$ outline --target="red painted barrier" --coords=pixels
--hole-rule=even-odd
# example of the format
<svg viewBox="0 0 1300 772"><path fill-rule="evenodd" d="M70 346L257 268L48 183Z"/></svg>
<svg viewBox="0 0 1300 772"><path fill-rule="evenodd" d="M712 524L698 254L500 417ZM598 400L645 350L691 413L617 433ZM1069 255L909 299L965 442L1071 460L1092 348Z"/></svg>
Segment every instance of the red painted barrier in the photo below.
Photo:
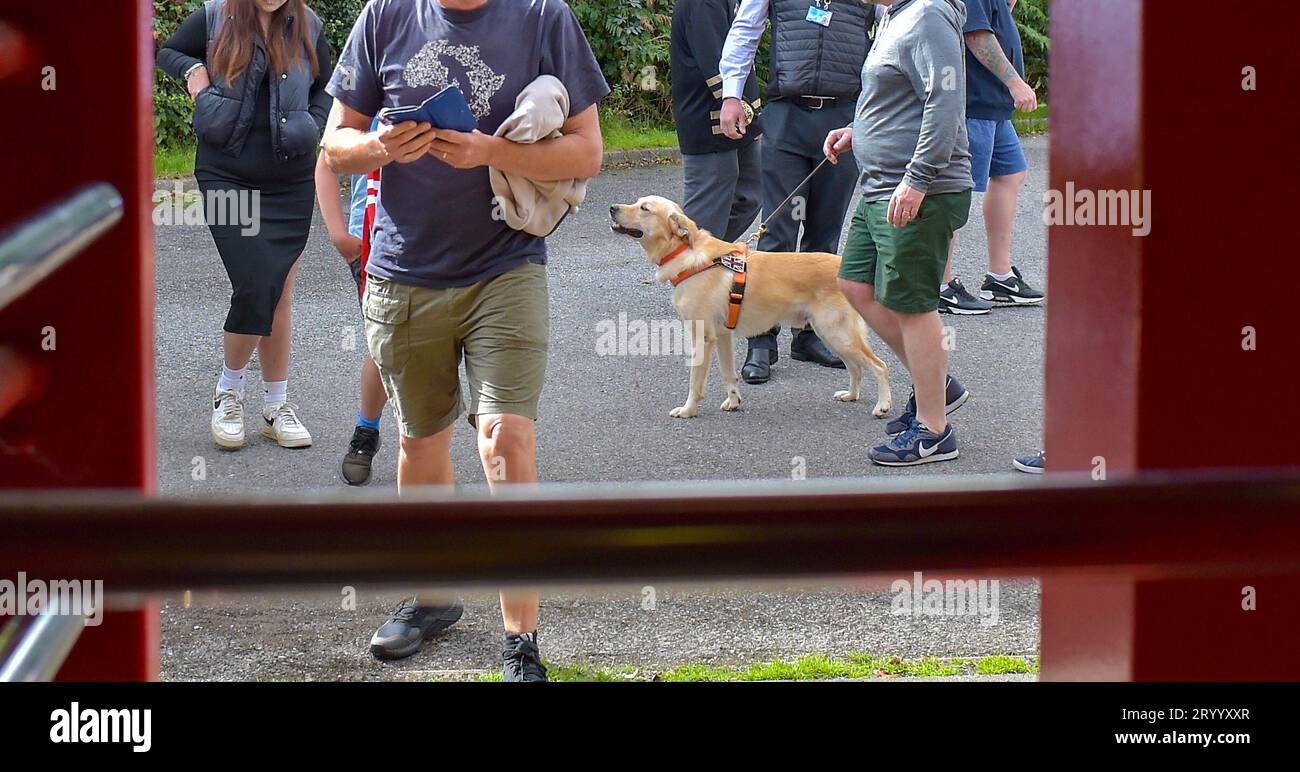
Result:
<svg viewBox="0 0 1300 772"><path fill-rule="evenodd" d="M1295 397L1298 345L1286 296L1297 255L1289 229L1298 201L1287 173L1293 143L1296 3L1235 3L1214 19L1181 3L1122 0L1055 0L1053 18L1051 183L1054 190L1150 192L1150 234L1135 237L1132 225L1052 227L1046 370L1046 441L1052 471L1102 471L1111 477L1152 470L1300 465L1300 445L1291 436L1300 403ZM68 0L57 7L9 3L0 15L26 41L52 90L14 57L1 58L0 97L7 107L4 147L20 149L10 185L0 186L0 219L16 218L90 180L115 183L127 202L127 218L114 233L0 314L0 343L48 373L44 388L0 422L0 488L109 487L152 493L154 469L152 354L152 243L147 219L151 170L150 88L153 50L147 1ZM1133 570L1110 565L1103 574L1051 573L1043 582L1042 677L1046 679L1299 679L1295 645L1300 632L1300 578L1282 554L1250 576L1196 579L1141 571L1143 544L1128 543ZM77 678L152 678L157 676L157 616L150 610L117 612L77 646L62 675ZM1166 552L1162 539L1182 539L1172 523L1143 537L1150 552ZM773 502L770 518L797 519L799 502ZM1224 532L1258 526L1241 515L1220 518ZM1198 512L1198 544L1213 547L1213 532Z"/></svg>
<svg viewBox="0 0 1300 772"><path fill-rule="evenodd" d="M152 92L153 52L150 3L145 0L68 0L58 3L5 3L0 9L4 40L0 57L0 101L6 106L0 145L4 147L9 184L0 185L0 227L9 224L93 181L113 183L126 201L126 216L114 230L0 313L0 345L26 360L42 376L39 389L25 390L21 401L0 419L0 488L117 488L152 493L155 485L153 350L153 246L149 212L152 181ZM119 610L98 630L89 631L64 669L77 677L156 678L157 614ZM139 659L121 655L134 649L143 653Z"/></svg>
<svg viewBox="0 0 1300 772"><path fill-rule="evenodd" d="M1105 470L1109 476L1154 470L1300 465L1300 446L1292 431L1300 415L1296 393L1300 347L1286 293L1298 259L1291 228L1300 202L1286 168L1294 140L1297 29L1300 9L1295 3L1234 3L1213 21L1180 3L1121 0L1058 0L1052 4L1051 121L1051 188L1150 191L1150 233L1136 237L1129 226L1051 228L1046 383L1046 440L1050 470ZM1300 632L1300 577L1257 574L1202 582L1044 579L1042 609L1043 678L1185 679L1300 678L1294 652ZM1254 588L1258 610L1242 610L1243 588ZM1224 524L1224 528L1252 528L1248 519Z"/></svg>

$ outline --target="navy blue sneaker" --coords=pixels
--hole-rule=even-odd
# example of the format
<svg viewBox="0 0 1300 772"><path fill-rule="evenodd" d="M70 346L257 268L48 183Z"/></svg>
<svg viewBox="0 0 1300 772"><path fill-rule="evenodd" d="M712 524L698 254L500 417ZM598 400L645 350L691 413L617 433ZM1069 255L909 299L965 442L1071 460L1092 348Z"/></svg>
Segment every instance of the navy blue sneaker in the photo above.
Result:
<svg viewBox="0 0 1300 772"><path fill-rule="evenodd" d="M1031 474L1043 474L1045 466L1045 451L1040 451L1035 455L1018 457L1013 460L1013 466L1019 471Z"/></svg>
<svg viewBox="0 0 1300 772"><path fill-rule="evenodd" d="M970 397L969 391L958 381L949 375L946 382L946 398L945 415L952 414L962 406ZM886 429L886 435L893 438L905 431L916 419L916 409L915 394L913 390L902 414L898 417L888 422Z"/></svg>
<svg viewBox="0 0 1300 772"><path fill-rule="evenodd" d="M868 454L871 461L879 465L888 466L909 466L958 458L959 453L954 432L950 423L942 434L935 434L918 421L913 421L912 425L906 430L886 444L871 449Z"/></svg>

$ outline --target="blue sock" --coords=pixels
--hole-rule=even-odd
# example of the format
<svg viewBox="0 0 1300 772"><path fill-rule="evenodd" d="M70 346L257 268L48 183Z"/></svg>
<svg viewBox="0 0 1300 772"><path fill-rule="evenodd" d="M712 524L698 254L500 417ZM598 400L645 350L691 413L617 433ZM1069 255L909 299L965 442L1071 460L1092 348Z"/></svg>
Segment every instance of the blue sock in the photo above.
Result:
<svg viewBox="0 0 1300 772"><path fill-rule="evenodd" d="M376 430L380 429L380 422L382 418L382 411L381 414L374 419L373 420L365 418L362 414L359 413L357 419L357 426L364 426Z"/></svg>

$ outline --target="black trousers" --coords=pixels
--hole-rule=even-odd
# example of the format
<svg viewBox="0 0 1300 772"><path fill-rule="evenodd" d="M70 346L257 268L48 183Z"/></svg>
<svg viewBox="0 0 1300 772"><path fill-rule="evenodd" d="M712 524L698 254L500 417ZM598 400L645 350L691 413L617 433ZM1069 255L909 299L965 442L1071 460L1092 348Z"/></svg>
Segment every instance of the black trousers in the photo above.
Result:
<svg viewBox="0 0 1300 772"><path fill-rule="evenodd" d="M760 152L758 143L750 143L742 147L724 152L697 154L683 154L684 180L684 211L700 228L707 229L716 237L729 241L738 241L753 222L760 209Z"/></svg>
<svg viewBox="0 0 1300 772"><path fill-rule="evenodd" d="M767 217L824 158L822 150L827 134L832 130L851 125L854 113L854 103L843 100L838 105L817 110L800 107L785 100L770 102L763 114L762 164L763 218ZM843 154L836 165L828 164L772 219L758 245L762 251L802 251L839 253L839 244L845 217L859 177L858 167L851 154Z"/></svg>
<svg viewBox="0 0 1300 772"><path fill-rule="evenodd" d="M855 106L852 100L843 100L832 108L808 109L784 100L769 102L763 113L762 164L762 216L765 220L824 159L823 147L828 132L852 124ZM860 175L855 161L851 153L841 155L837 165L826 164L769 223L757 246L762 251L789 252L797 251L838 253L843 224ZM768 334L749 339L753 348L775 348L777 327Z"/></svg>

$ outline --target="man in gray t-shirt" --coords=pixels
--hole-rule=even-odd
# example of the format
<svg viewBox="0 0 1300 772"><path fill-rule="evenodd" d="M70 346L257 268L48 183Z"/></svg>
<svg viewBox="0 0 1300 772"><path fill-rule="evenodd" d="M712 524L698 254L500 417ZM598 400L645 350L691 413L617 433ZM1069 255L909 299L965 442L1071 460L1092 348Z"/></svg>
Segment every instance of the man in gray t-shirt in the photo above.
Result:
<svg viewBox="0 0 1300 772"><path fill-rule="evenodd" d="M402 431L397 484L402 492L413 486L454 484L449 448L452 426L463 411L458 365L463 357L469 384L469 419L477 430L481 461L490 486L537 482L535 421L546 363L549 328L544 239L510 228L496 210L488 168L540 182L594 177L599 171L603 150L596 105L610 90L571 9L559 0L372 0L359 16L327 90L336 100L322 148L335 173L367 174L383 167L363 306L367 343ZM540 75L554 75L567 90L570 108L560 136L527 145L492 135L515 109L517 96ZM371 653L385 660L416 654L422 641L457 621L461 607L410 599L372 637ZM506 681L546 681L536 641L537 593L502 592L501 603L506 635L503 674ZM371 130L372 118L384 107L416 106L448 85L459 86L479 124L475 132L458 132L407 122Z"/></svg>
<svg viewBox="0 0 1300 772"><path fill-rule="evenodd" d="M832 161L851 147L861 170L863 195L844 248L839 277L840 289L873 329L886 341L912 376L915 391L901 415L886 426L890 441L870 450L869 459L883 466L905 466L952 459L959 455L954 431L945 418L970 397L960 383L947 375L948 355L938 314L939 285L953 234L968 218L973 183L965 118L964 44L961 32L966 12L961 0L876 0L889 8L862 71L862 89L853 125L830 132L823 149Z"/></svg>

